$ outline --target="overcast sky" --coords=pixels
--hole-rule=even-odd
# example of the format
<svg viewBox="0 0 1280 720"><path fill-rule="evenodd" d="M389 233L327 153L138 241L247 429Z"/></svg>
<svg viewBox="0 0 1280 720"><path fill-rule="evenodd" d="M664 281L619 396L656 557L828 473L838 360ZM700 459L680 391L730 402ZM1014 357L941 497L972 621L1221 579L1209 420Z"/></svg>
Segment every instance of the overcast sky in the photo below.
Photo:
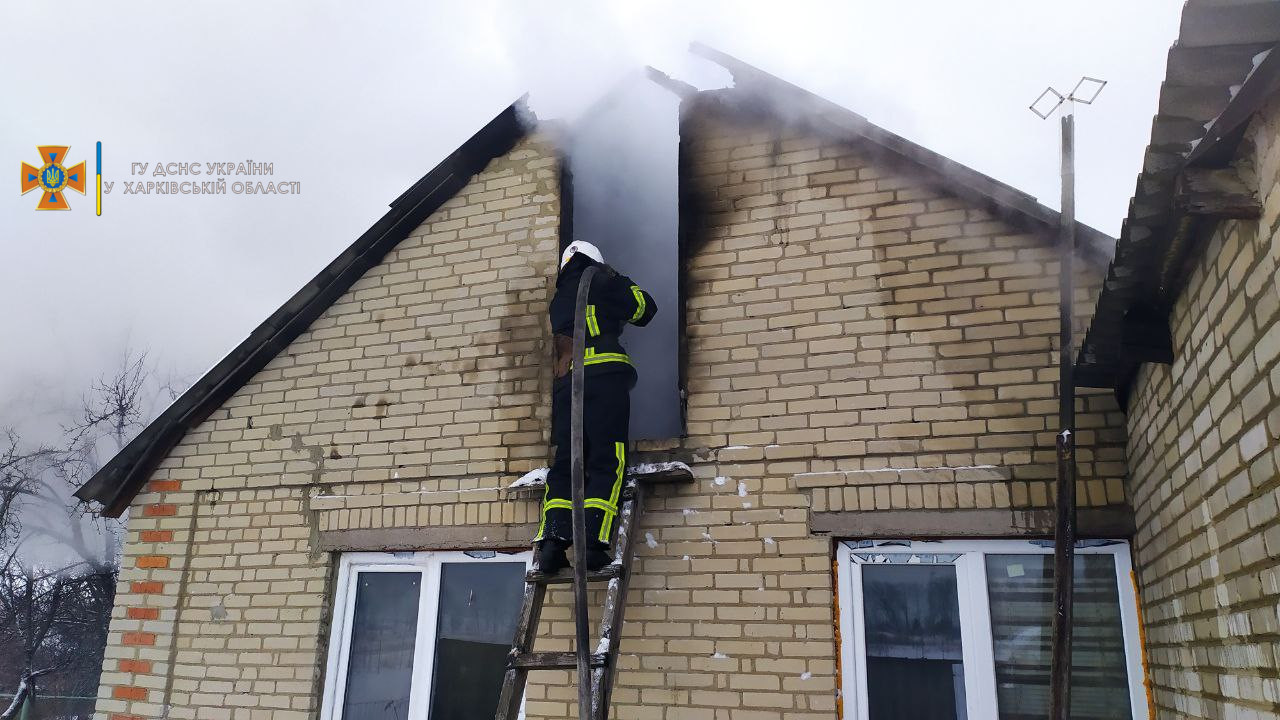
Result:
<svg viewBox="0 0 1280 720"><path fill-rule="evenodd" d="M625 71L649 63L703 88L727 84L727 74L685 51L690 40L701 40L839 103L908 138L1057 205L1057 123L1038 120L1025 107L1048 84L1067 89L1084 73L1110 81L1099 102L1078 113L1079 218L1114 236L1133 191L1181 5L1173 0L1079 0L648 3L384 2L110 2L62 0L56 3L8 2L0 6L0 166L17 176L21 161L38 165L37 144L70 145L69 162L87 161L92 174L94 142L103 142L103 179L115 184L97 218L92 195L69 194L71 212L35 212L38 191L20 196L17 177L0 182L0 423L40 435L96 375L115 364L125 345L148 350L160 372L194 380L387 210L388 203L502 108L527 90L539 117L571 117ZM251 161L273 163L273 180L301 182L301 195L125 196L123 182L204 179L130 176L131 163Z"/></svg>

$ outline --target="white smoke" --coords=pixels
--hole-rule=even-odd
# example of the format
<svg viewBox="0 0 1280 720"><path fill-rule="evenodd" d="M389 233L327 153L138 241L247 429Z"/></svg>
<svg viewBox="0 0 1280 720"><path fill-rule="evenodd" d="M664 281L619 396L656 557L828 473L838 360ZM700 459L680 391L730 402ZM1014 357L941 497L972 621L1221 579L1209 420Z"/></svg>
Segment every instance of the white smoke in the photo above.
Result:
<svg viewBox="0 0 1280 720"><path fill-rule="evenodd" d="M4 447L5 459L3 486L20 488L13 510L0 520L7 523L0 533L0 557L12 556L24 566L75 573L99 571L117 563L126 520L100 517L72 494L176 396L182 382L159 379L147 356L124 350L115 369L102 373L97 381L81 395L75 406L48 409L46 421L54 424L59 430L44 429L22 437L16 429L6 428Z"/></svg>

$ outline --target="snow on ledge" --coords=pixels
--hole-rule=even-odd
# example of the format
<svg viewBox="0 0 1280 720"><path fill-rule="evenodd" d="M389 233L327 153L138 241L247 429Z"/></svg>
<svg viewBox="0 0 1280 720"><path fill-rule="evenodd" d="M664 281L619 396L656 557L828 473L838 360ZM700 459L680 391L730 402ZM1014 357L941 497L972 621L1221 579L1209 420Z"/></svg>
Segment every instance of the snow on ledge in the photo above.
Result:
<svg viewBox="0 0 1280 720"><path fill-rule="evenodd" d="M530 471L525 474L508 486L508 489L531 488L541 487L545 485L549 471L549 467L541 467Z"/></svg>
<svg viewBox="0 0 1280 720"><path fill-rule="evenodd" d="M628 467L626 473L634 475L644 475L676 471L683 471L692 474L691 468L685 462L670 461L668 462L646 463ZM543 487L546 483L549 472L549 467L540 467L526 473L509 485L506 489L538 488Z"/></svg>
<svg viewBox="0 0 1280 720"><path fill-rule="evenodd" d="M629 467L626 471L630 474L652 474L657 473L683 470L692 474L692 470L686 463L677 461L672 461L668 462L646 463Z"/></svg>

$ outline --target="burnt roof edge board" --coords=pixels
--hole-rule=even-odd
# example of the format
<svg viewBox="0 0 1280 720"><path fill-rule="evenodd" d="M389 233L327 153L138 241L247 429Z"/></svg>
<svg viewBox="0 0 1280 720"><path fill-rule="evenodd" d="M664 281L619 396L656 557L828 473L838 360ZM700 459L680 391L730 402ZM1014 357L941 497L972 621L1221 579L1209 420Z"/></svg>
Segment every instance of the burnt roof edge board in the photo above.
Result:
<svg viewBox="0 0 1280 720"><path fill-rule="evenodd" d="M1059 213L1042 204L1033 196L877 125L855 112L705 44L694 42L690 47L691 52L722 66L731 73L739 91L748 92L753 84L762 86L782 96L790 95L816 109L814 116L843 132L864 138L919 166L957 182L951 183L958 195L977 200L990 207L1000 218L1040 229L1057 231ZM1099 269L1105 269L1113 256L1116 239L1082 222L1076 221L1077 253ZM774 102L774 113L785 117L787 113ZM803 120L805 113L793 113ZM769 99L765 93L759 93L760 98Z"/></svg>
<svg viewBox="0 0 1280 720"><path fill-rule="evenodd" d="M699 92L697 88L690 84L676 79L652 66L645 66L644 71L648 79L676 95L683 101L688 100L696 96Z"/></svg>
<svg viewBox="0 0 1280 720"><path fill-rule="evenodd" d="M511 149L528 131L521 122L523 98L505 109L391 203L391 209L261 324L249 336L188 389L75 492L77 499L100 502L107 517L118 517L128 507L154 469L187 432L210 415L314 322L328 307L412 231L494 159Z"/></svg>

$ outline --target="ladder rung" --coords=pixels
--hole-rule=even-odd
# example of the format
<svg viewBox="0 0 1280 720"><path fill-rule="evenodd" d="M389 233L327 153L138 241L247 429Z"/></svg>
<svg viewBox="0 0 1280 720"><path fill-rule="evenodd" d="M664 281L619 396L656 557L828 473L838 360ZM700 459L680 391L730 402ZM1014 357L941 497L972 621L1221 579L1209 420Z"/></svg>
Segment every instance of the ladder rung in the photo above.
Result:
<svg viewBox="0 0 1280 720"><path fill-rule="evenodd" d="M509 668L521 668L529 670L542 669L575 669L577 665L577 657L575 652L531 652L510 657ZM589 656L589 667L594 668L604 667L607 659L607 653L594 653Z"/></svg>
<svg viewBox="0 0 1280 720"><path fill-rule="evenodd" d="M530 583L555 584L571 584L575 578L571 567L554 574L549 574L534 570L527 571L526 582ZM587 578L588 582L593 582L610 580L622 576L622 566L618 563L612 563L597 571L588 573Z"/></svg>

